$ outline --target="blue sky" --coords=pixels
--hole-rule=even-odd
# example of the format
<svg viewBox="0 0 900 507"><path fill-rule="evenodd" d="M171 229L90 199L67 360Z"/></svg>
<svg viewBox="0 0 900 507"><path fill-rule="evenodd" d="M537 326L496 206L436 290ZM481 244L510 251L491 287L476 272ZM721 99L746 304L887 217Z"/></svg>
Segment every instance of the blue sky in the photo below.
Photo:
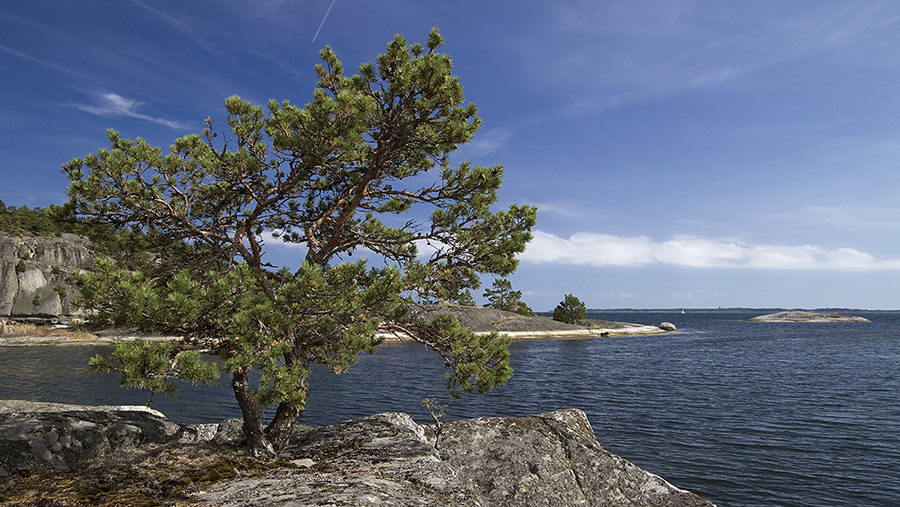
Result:
<svg viewBox="0 0 900 507"><path fill-rule="evenodd" d="M500 201L534 204L540 208L535 237L511 281L535 310L550 310L569 292L593 308L820 307L900 309L900 3L832 1L466 1L455 2L331 0L279 1L34 1L5 3L0 10L0 130L0 199L8 205L44 206L65 201L66 180L59 165L104 146L107 127L164 147L182 135L199 132L205 117L223 120L223 100L234 93L261 105L271 98L302 104L311 99L319 50L330 44L349 70L374 59L396 32L423 43L431 27L439 26L469 101L477 103L484 126L473 143L461 149L459 158L507 168ZM277 246L272 254L286 260L292 251Z"/></svg>

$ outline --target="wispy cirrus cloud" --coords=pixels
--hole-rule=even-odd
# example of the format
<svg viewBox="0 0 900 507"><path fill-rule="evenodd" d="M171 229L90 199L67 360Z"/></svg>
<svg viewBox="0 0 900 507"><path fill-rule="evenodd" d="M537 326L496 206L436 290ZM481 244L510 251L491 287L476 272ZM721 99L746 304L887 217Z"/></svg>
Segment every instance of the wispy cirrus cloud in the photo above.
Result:
<svg viewBox="0 0 900 507"><path fill-rule="evenodd" d="M0 51L2 51L21 58L46 67L69 74L77 74L77 72L65 67L46 61L25 53L16 50L1 44L0 45Z"/></svg>
<svg viewBox="0 0 900 507"><path fill-rule="evenodd" d="M524 40L519 46L527 61L555 83L565 83L571 102L566 112L575 116L688 91L714 87L790 62L821 55L860 43L875 32L893 29L900 18L900 10L890 3L875 3L864 6L849 6L836 2L811 8L788 3L766 5L757 1L738 5L709 2L676 2L654 1L636 4L625 0L599 2L577 0L548 8L547 39L572 41L565 52L558 51L558 46L529 45ZM896 68L896 64L888 57L872 56L870 64Z"/></svg>
<svg viewBox="0 0 900 507"><path fill-rule="evenodd" d="M534 231L534 238L520 258L524 261L539 263L554 263L599 266L643 266L656 264L700 268L787 269L808 269L849 271L900 270L900 260L880 260L867 253L852 248L841 248L830 250L814 245L787 246L769 245L749 245L727 240L712 240L679 235L668 241L656 242L646 236L624 237L594 233L577 233L567 239L540 231Z"/></svg>
<svg viewBox="0 0 900 507"><path fill-rule="evenodd" d="M209 53L219 56L225 56L225 54L207 39L209 38L203 34L204 30L199 26L190 24L149 5L139 0L129 0L134 4L156 15L166 23L178 31L187 38Z"/></svg>
<svg viewBox="0 0 900 507"><path fill-rule="evenodd" d="M513 132L503 128L494 128L486 131L477 133L472 141L460 147L459 156L468 159L476 159L505 147L507 142L512 138Z"/></svg>
<svg viewBox="0 0 900 507"><path fill-rule="evenodd" d="M186 124L176 121L144 114L137 111L137 108L144 103L132 99L128 99L114 93L106 93L96 95L94 104L75 104L75 108L100 116L108 117L113 116L123 116L152 122L164 125L174 129L183 129L187 128Z"/></svg>

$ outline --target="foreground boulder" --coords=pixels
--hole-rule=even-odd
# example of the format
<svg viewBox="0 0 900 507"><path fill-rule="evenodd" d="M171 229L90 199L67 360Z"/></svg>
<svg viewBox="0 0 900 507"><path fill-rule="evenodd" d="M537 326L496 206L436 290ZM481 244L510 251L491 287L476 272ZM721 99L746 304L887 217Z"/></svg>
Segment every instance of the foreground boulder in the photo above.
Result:
<svg viewBox="0 0 900 507"><path fill-rule="evenodd" d="M4 476L17 469L31 469L39 467L71 467L98 460L117 452L123 452L154 445L208 441L216 435L217 425L184 425L169 420L162 413L144 406L85 406L12 400L0 400L0 476Z"/></svg>
<svg viewBox="0 0 900 507"><path fill-rule="evenodd" d="M563 410L530 417L475 419L449 422L439 427L416 424L406 413L380 414L329 426L300 428L272 471L242 476L236 473L190 492L190 503L224 506L345 505L431 505L488 506L499 505L712 506L696 495L680 489L599 447L585 414L578 410ZM168 451L205 445L214 440L225 441L234 424L185 426L168 420L156 411L102 407L92 411L87 407L0 401L0 473L16 474L16 469L40 467L98 467L104 457L122 462L128 449L167 446Z"/></svg>

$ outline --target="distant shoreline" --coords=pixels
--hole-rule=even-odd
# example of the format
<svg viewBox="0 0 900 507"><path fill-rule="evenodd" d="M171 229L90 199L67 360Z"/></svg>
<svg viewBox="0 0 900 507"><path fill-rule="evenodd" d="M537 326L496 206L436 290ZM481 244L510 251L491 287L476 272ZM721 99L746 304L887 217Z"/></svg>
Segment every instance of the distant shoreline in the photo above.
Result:
<svg viewBox="0 0 900 507"><path fill-rule="evenodd" d="M37 335L24 333L8 334L0 334L0 347L9 346L27 347L32 346L111 346L123 341L128 341L140 339L154 341L178 341L181 337L154 335L138 335L131 333L124 333L101 336L85 337L83 333L76 337L62 332L43 335ZM508 336L513 340L554 339L581 339L605 337L638 336L660 334L669 332L656 326L620 323L615 324L626 324L626 327L597 327L567 330L503 331L498 332ZM399 342L406 341L411 339L389 333L379 333L387 342Z"/></svg>
<svg viewBox="0 0 900 507"><path fill-rule="evenodd" d="M586 321L586 325L574 325L553 321L549 316L550 312L540 312L534 317L527 317L509 312L475 307L465 307L449 305L421 305L418 312L421 317L432 318L441 313L453 313L463 325L480 334L494 331L508 336L514 340L553 339L584 339L605 337L639 336L669 333L655 325L597 320ZM588 314L621 313L649 314L660 313L670 314L713 313L767 313L750 318L749 322L871 322L865 318L846 314L859 312L872 313L898 313L900 310L843 309L789 310L773 308L741 308L641 309L630 308L616 309L588 309ZM141 339L155 341L176 341L181 338L156 334L139 334L127 331L105 330L97 333L75 332L68 328L53 329L48 326L36 326L41 332L12 332L0 333L0 346L110 346L122 341ZM381 333L386 341L399 342L411 339L389 333Z"/></svg>
<svg viewBox="0 0 900 507"><path fill-rule="evenodd" d="M514 340L549 339L582 339L608 337L652 335L670 332L655 325L636 324L601 320L587 320L580 324L571 324L555 321L545 316L527 316L505 311L485 308L438 304L415 305L410 308L410 318L423 321L431 320L442 314L450 313L456 317L463 326L479 334L494 332L507 335ZM181 338L154 334L139 334L127 331L106 330L96 333L74 332L66 328L54 329L49 326L30 326L31 333L23 328L21 332L10 329L0 336L0 346L35 346L56 345L60 346L79 345L87 346L114 345L119 342L139 339L159 341L175 341ZM383 331L379 335L387 341L404 341L410 338Z"/></svg>

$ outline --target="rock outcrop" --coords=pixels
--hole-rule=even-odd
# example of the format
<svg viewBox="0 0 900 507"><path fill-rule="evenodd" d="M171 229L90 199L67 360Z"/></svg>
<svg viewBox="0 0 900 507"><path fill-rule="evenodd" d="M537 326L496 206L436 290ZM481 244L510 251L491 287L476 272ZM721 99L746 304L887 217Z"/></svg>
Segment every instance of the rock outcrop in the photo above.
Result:
<svg viewBox="0 0 900 507"><path fill-rule="evenodd" d="M676 331L677 329L675 325L669 322L663 322L658 325L659 329L666 331Z"/></svg>
<svg viewBox="0 0 900 507"><path fill-rule="evenodd" d="M870 322L870 320L862 317L843 315L834 312L824 313L818 313L803 311L786 311L754 317L748 320L755 322L808 322L812 323L827 322Z"/></svg>
<svg viewBox="0 0 900 507"><path fill-rule="evenodd" d="M13 400L1 400L0 405L0 476L9 474L11 470L50 466L55 467L71 467L98 460L118 451L132 450L139 447L175 442L184 443L211 440L216 434L218 425L184 425L168 420L162 413L144 406L86 406Z"/></svg>
<svg viewBox="0 0 900 507"><path fill-rule="evenodd" d="M583 338L659 334L667 331L657 326L598 320L586 320L579 324L570 324L556 321L546 316L525 316L504 310L447 304L411 305L408 316L413 320L429 321L443 314L453 314L463 326L477 333L496 332L507 335L513 339L568 338ZM392 336L386 333L387 339Z"/></svg>
<svg viewBox="0 0 900 507"><path fill-rule="evenodd" d="M406 413L385 413L329 426L300 428L277 463L291 465L243 477L229 476L190 493L192 503L232 506L318 505L475 506L603 505L608 506L713 506L710 502L674 486L600 447L583 411L563 410L530 417L473 419L445 423L440 427L416 424ZM162 414L148 409L80 406L0 401L0 474L10 474L17 468L80 466L89 470L115 454L120 465L124 450L137 447L170 446L195 447L216 439L225 442L238 426L233 421L217 425L183 425L167 420Z"/></svg>
<svg viewBox="0 0 900 507"><path fill-rule="evenodd" d="M21 315L71 315L74 310L71 304L74 292L69 282L69 274L76 270L92 270L94 257L88 247L88 239L77 235L63 233L60 237L0 236L0 316Z"/></svg>

